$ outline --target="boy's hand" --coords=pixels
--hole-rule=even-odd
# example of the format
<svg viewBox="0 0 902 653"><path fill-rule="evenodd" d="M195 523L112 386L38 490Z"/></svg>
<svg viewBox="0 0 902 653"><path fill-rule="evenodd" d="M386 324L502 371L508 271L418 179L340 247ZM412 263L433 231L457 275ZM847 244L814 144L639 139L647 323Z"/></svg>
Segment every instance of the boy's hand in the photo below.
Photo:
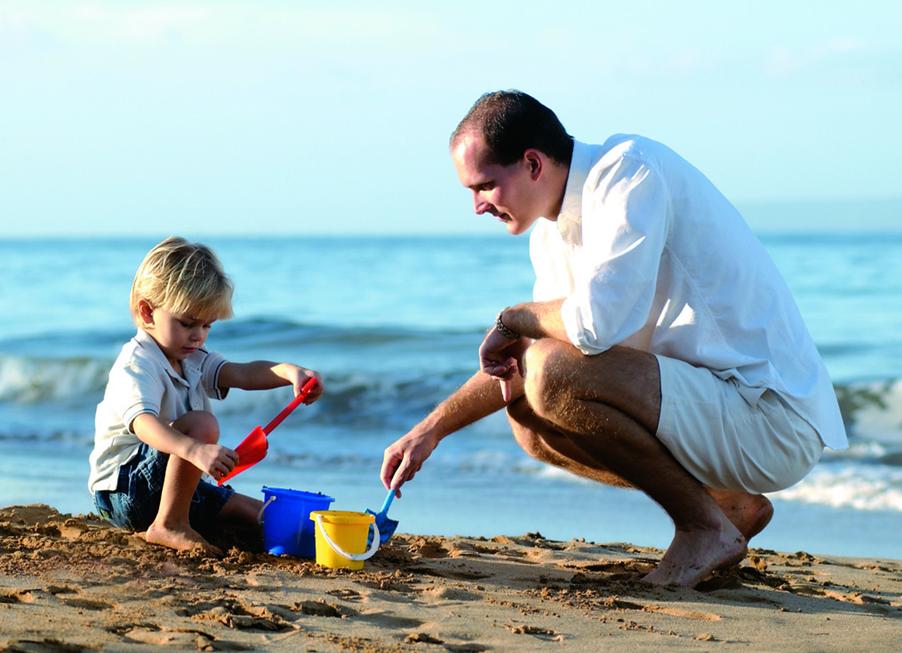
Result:
<svg viewBox="0 0 902 653"><path fill-rule="evenodd" d="M187 458L194 466L216 479L223 477L233 469L238 461L238 454L233 450L217 444L204 444L198 443L192 448L191 455Z"/></svg>
<svg viewBox="0 0 902 653"><path fill-rule="evenodd" d="M322 395L324 388L320 374L316 371L293 365L285 364L286 370L288 374L287 378L293 386L294 395L297 396L307 381L311 378L316 379L316 384L307 396L303 403L308 405L316 401Z"/></svg>

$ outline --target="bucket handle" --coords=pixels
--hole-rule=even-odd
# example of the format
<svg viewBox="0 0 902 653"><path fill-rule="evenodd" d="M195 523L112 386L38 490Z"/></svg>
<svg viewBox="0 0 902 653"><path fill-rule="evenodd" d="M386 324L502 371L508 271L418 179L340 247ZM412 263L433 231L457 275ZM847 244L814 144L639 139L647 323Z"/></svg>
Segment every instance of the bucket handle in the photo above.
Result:
<svg viewBox="0 0 902 653"><path fill-rule="evenodd" d="M322 515L318 514L315 517L315 522L321 533L324 539L333 550L341 556L354 561L363 561L369 559L378 551L380 544L380 539L378 527L373 521L372 526L374 533L370 547L365 553L350 553L346 552L337 544L331 539L322 524Z"/></svg>
<svg viewBox="0 0 902 653"><path fill-rule="evenodd" d="M257 523L262 526L263 523L263 518L264 512L269 505L277 499L277 495L271 495L266 501L263 505L258 514L257 519Z"/></svg>

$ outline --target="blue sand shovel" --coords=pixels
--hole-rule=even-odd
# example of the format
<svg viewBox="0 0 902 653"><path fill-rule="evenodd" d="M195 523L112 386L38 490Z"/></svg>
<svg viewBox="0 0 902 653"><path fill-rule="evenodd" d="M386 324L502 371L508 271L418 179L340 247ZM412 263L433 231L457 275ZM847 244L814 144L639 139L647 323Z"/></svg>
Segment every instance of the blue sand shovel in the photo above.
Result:
<svg viewBox="0 0 902 653"><path fill-rule="evenodd" d="M375 516L375 523L378 529L381 544L385 544L391 537L394 533L398 525L397 521L388 518L387 512L395 496L395 490L389 490L385 500L380 511L376 513L368 509L366 511L367 514L371 514ZM368 536L368 544L371 542L372 534Z"/></svg>

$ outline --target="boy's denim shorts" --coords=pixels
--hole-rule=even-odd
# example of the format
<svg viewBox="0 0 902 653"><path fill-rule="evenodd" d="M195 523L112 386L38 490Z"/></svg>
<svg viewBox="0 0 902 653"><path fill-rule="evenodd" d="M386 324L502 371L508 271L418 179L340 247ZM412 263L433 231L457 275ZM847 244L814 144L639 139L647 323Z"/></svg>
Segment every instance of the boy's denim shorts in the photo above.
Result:
<svg viewBox="0 0 902 653"><path fill-rule="evenodd" d="M97 491L94 495L95 506L102 517L118 527L137 532L146 530L156 517L159 507L165 472L169 456L142 443L137 454L129 461L120 467L117 491ZM223 507L235 491L229 486L220 487L201 479L192 499L189 511L189 520L192 528L202 533L216 530L216 520Z"/></svg>

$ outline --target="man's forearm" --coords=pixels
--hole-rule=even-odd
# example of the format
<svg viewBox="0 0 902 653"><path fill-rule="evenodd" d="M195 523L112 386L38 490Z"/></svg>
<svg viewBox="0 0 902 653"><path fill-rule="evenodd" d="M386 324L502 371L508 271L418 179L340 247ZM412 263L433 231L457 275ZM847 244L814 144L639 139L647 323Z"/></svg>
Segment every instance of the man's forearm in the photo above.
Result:
<svg viewBox="0 0 902 653"><path fill-rule="evenodd" d="M433 433L439 440L495 412L505 406L497 380L482 372L477 372L456 391L440 404L421 422L420 427ZM523 383L522 379L516 378L513 383L514 396L521 396Z"/></svg>
<svg viewBox="0 0 902 653"><path fill-rule="evenodd" d="M504 325L512 331L522 336L534 339L545 338L551 338L565 342L569 341L561 316L562 299L543 302L530 302L518 304L507 308L502 311L501 318Z"/></svg>

